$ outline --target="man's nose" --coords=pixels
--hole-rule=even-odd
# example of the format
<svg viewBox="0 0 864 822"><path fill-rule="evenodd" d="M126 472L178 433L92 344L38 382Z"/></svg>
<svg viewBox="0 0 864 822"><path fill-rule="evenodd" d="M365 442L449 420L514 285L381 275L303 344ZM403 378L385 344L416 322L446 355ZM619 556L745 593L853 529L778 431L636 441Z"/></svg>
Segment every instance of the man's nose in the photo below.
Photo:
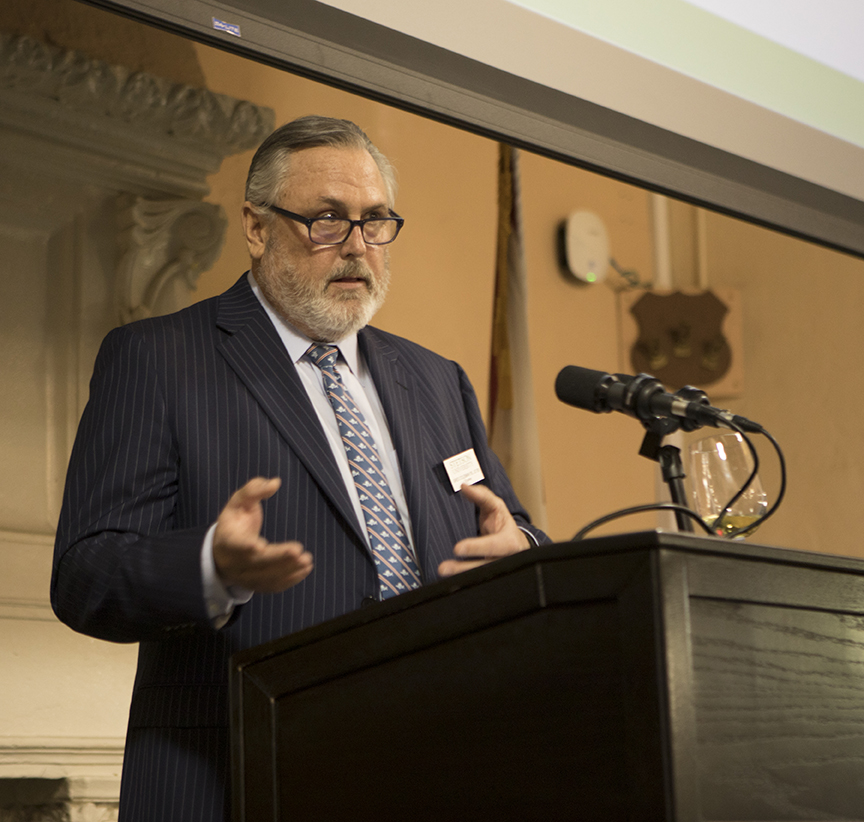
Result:
<svg viewBox="0 0 864 822"><path fill-rule="evenodd" d="M351 228L350 233L341 246L341 256L346 257L360 257L366 254L367 246L362 235L362 231L360 225L356 225Z"/></svg>

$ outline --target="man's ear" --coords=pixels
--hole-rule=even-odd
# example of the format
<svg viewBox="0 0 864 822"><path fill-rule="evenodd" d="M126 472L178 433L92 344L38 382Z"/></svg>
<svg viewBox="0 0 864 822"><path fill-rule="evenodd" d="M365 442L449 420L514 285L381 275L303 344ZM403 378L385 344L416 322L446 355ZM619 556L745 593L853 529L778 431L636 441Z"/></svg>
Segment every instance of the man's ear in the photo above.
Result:
<svg viewBox="0 0 864 822"><path fill-rule="evenodd" d="M262 219L259 209L254 208L247 200L242 207L242 222L245 237L250 256L254 260L260 260L264 254L269 233L269 224Z"/></svg>

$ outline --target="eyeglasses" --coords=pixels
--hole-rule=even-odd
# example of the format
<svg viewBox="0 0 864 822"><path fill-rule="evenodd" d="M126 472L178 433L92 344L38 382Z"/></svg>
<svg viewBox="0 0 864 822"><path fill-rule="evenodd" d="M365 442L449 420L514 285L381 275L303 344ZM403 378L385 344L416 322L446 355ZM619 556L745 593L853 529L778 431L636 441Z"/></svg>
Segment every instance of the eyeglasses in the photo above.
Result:
<svg viewBox="0 0 864 822"><path fill-rule="evenodd" d="M314 218L308 218L277 206L268 204L263 207L305 225L312 243L324 245L339 245L347 240L355 226L359 226L363 241L370 245L383 245L393 242L404 224L404 219L390 209L390 217L375 217L357 220L351 220L329 216Z"/></svg>

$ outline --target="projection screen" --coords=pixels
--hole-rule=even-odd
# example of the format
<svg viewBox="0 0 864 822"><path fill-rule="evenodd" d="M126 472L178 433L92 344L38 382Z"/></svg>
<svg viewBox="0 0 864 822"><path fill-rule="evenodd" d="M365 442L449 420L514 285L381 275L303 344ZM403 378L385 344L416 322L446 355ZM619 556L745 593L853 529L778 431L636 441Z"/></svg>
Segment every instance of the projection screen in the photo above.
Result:
<svg viewBox="0 0 864 822"><path fill-rule="evenodd" d="M234 0L220 3L203 0L84 0L91 3L259 61L566 162L864 258L864 83L853 63L828 64L826 56L839 52L835 42L809 52L786 30L747 13L765 6L752 0L618 0L609 3L575 4L570 0L400 0ZM828 0L817 7L856 16L855 0ZM864 20L854 19L846 26L853 41ZM781 3L791 20L800 0Z"/></svg>

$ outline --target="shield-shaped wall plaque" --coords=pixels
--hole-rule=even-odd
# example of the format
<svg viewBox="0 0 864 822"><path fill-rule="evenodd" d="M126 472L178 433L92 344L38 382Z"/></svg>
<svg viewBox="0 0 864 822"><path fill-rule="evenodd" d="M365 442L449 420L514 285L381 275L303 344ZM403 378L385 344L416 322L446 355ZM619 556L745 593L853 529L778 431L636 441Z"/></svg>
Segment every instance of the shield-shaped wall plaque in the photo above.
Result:
<svg viewBox="0 0 864 822"><path fill-rule="evenodd" d="M672 390L689 384L700 387L722 386L727 397L740 391L740 363L735 361L740 352L740 339L729 340L728 329L738 330L740 326L736 299L724 292L725 300L709 290L697 293L673 292L669 293L645 292L628 294L627 309L621 313L630 315L630 326L635 319L635 333L623 341L630 371L651 373ZM729 324L730 314L734 309L734 322Z"/></svg>

